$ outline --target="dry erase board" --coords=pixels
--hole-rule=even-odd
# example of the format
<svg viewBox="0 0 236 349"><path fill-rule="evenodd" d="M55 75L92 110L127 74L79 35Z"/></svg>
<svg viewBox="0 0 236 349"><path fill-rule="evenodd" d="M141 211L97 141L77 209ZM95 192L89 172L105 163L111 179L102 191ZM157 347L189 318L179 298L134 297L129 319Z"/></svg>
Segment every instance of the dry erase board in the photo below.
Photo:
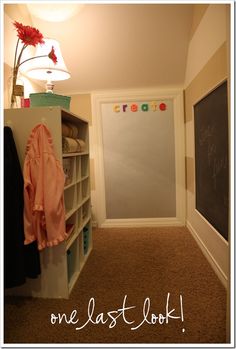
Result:
<svg viewBox="0 0 236 349"><path fill-rule="evenodd" d="M110 103L102 103L102 128L105 184L106 210L106 217L109 219L155 218L176 217L176 190L175 167L175 144L174 123L173 100L155 101L150 100L143 102L139 101Z"/></svg>
<svg viewBox="0 0 236 349"><path fill-rule="evenodd" d="M229 175L228 132L228 119L227 96L227 82L224 82L200 101L194 106L195 149L195 167L196 189L196 208L215 228L227 241L228 239L228 223L229 201Z"/></svg>

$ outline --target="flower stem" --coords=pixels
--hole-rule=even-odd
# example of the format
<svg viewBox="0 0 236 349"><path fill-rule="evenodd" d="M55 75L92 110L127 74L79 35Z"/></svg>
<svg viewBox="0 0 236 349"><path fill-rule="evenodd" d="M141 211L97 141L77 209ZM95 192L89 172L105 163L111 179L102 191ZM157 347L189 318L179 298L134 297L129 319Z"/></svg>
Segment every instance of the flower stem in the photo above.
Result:
<svg viewBox="0 0 236 349"><path fill-rule="evenodd" d="M28 45L24 45L22 48L17 60L16 66L19 67L21 58L22 55L24 50Z"/></svg>
<svg viewBox="0 0 236 349"><path fill-rule="evenodd" d="M12 108L16 99L15 93L14 92L16 84L18 71L18 67L14 67L13 72L12 90L11 99L11 108Z"/></svg>
<svg viewBox="0 0 236 349"><path fill-rule="evenodd" d="M13 67L15 67L16 61L17 52L18 48L19 42L20 39L18 38L16 46L14 59L14 63Z"/></svg>
<svg viewBox="0 0 236 349"><path fill-rule="evenodd" d="M23 63L24 63L31 60L38 58L48 57L48 55L42 55L40 56L32 57L25 60L18 65L19 68Z"/></svg>

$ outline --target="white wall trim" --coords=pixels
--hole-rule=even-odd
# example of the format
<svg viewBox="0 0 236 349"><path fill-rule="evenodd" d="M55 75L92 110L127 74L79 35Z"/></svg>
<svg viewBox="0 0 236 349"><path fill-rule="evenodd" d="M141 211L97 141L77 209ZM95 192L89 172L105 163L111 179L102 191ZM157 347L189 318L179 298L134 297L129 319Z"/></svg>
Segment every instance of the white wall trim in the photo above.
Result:
<svg viewBox="0 0 236 349"><path fill-rule="evenodd" d="M111 228L132 227L153 227L174 226L183 226L183 223L175 218L170 217L172 218L157 218L129 219L106 219L104 223L102 225L101 223L101 228Z"/></svg>
<svg viewBox="0 0 236 349"><path fill-rule="evenodd" d="M185 226L186 213L185 176L185 135L184 120L183 97L183 90L179 88L160 88L158 89L128 90L110 91L104 91L91 94L93 122L91 129L91 138L93 145L95 168L95 178L94 205L94 212L99 226L103 226L109 224L117 224L117 222L112 223L110 219L106 224L105 193L104 166L103 155L103 151L101 107L101 103L107 103L127 101L127 102L136 100L143 101L150 99L172 99L174 107L175 144L176 174L176 217L171 217ZM153 223L154 225L153 219L148 220ZM145 224L149 224L147 220Z"/></svg>
<svg viewBox="0 0 236 349"><path fill-rule="evenodd" d="M228 289L228 278L211 253L206 246L202 240L199 236L197 232L193 227L189 221L187 221L187 227L195 240L205 256L216 274L222 283L225 288Z"/></svg>
<svg viewBox="0 0 236 349"><path fill-rule="evenodd" d="M229 246L229 242L218 232L220 231L217 231L215 227L202 215L200 211L199 211L195 208L194 210L195 214L199 216L199 218L203 220L209 227L210 225L211 230L213 230L218 237L222 242L224 245ZM196 207L196 204L195 205Z"/></svg>

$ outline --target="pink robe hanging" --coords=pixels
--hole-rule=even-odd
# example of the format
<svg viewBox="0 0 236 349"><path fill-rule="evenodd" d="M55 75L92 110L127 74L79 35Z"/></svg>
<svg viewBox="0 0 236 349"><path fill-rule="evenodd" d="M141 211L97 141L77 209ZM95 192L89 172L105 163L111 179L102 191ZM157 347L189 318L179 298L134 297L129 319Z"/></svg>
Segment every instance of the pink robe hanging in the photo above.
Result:
<svg viewBox="0 0 236 349"><path fill-rule="evenodd" d="M33 241L37 240L38 249L41 250L48 246L52 246L57 245L67 237L65 226L64 188L65 176L61 164L55 155L52 139L50 132L45 125L39 123L32 131L28 140L26 150L26 154L23 171L24 181L24 229L25 239L24 244L28 244Z"/></svg>

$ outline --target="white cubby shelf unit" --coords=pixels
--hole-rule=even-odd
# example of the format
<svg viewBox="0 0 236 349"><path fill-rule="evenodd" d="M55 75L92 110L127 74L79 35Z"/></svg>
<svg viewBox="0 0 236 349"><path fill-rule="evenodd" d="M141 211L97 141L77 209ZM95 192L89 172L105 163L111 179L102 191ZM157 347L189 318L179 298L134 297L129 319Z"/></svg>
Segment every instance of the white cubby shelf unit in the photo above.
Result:
<svg viewBox="0 0 236 349"><path fill-rule="evenodd" d="M22 167L24 162L26 143L32 130L37 124L44 123L51 132L53 143L57 158L61 161L65 174L64 200L65 204L65 228L69 235L67 239L56 246L46 248L40 252L41 274L37 279L27 279L27 282L22 286L7 290L5 294L9 294L47 298L63 298L68 299L81 271L85 264L92 250L92 233L91 210L90 183L89 158L89 128L88 121L66 110L59 107L35 107L33 108L9 109L4 109L4 125L12 128L20 162ZM82 152L74 153L62 153L62 122L70 122L78 128L78 138L85 142L85 147Z"/></svg>

